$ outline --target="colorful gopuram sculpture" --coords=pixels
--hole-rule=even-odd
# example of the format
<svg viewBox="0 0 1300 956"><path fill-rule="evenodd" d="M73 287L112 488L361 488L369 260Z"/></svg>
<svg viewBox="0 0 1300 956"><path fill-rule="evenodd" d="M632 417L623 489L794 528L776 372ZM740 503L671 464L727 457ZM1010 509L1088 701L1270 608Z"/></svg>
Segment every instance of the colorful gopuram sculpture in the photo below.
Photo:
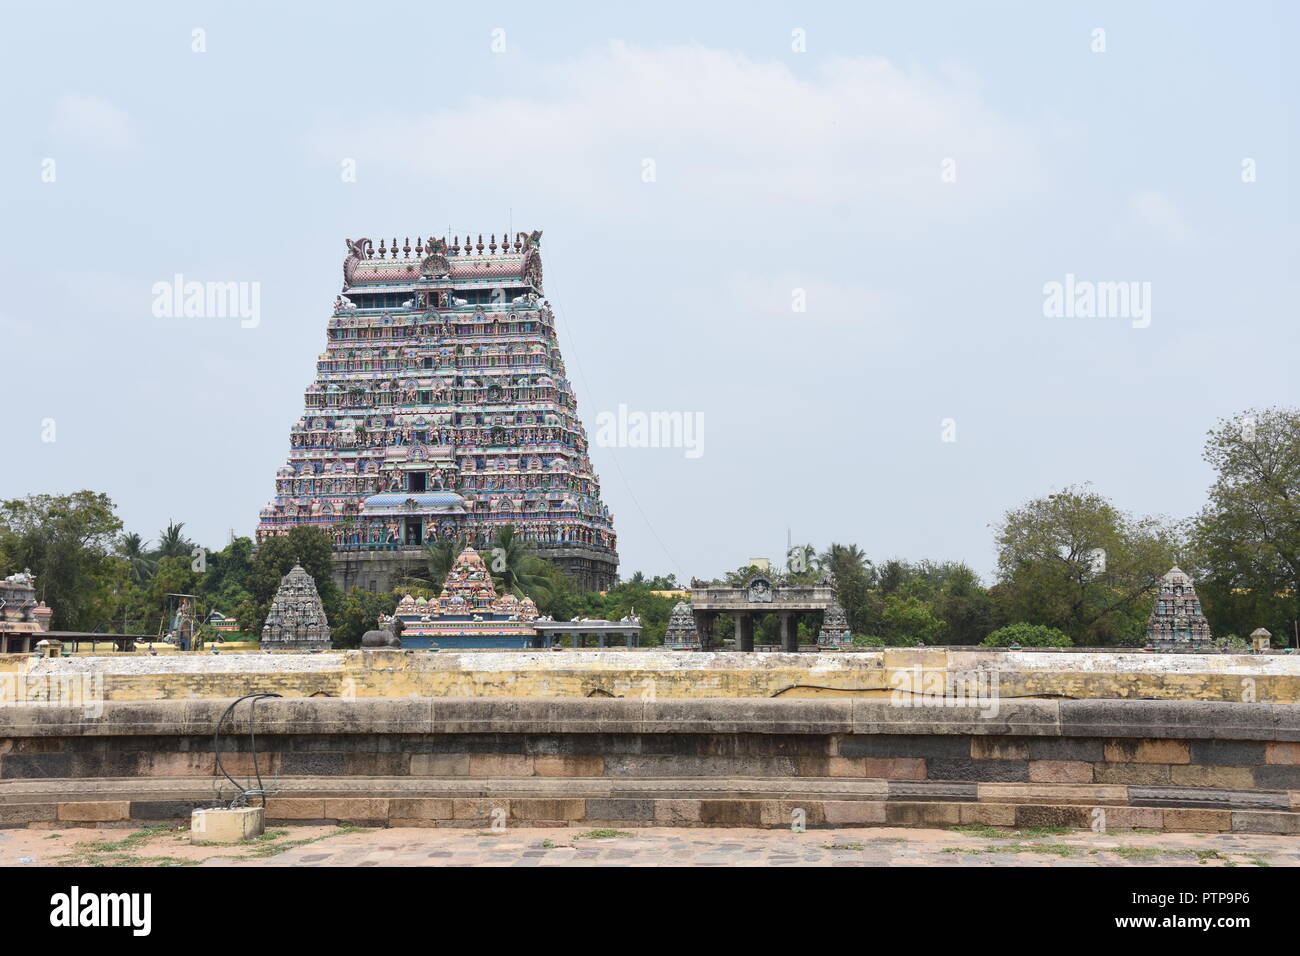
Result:
<svg viewBox="0 0 1300 956"><path fill-rule="evenodd" d="M25 653L33 650L43 634L49 629L53 611L42 602L36 601L35 576L27 569L21 572L11 574L0 580L0 653Z"/></svg>
<svg viewBox="0 0 1300 956"><path fill-rule="evenodd" d="M1178 567L1174 567L1161 578L1152 613L1148 622L1148 646L1158 651L1199 650L1211 648L1212 638L1210 628L1190 577Z"/></svg>
<svg viewBox="0 0 1300 956"><path fill-rule="evenodd" d="M348 240L343 269L343 294L336 298L315 380L305 391L305 412L291 430L289 459L277 473L275 500L260 513L258 541L308 523L328 530L335 542L335 579L340 586L387 590L422 561L425 544L461 537L485 548L497 529L510 524L542 556L552 559L587 588L604 589L617 583L616 537L588 455L588 443L558 344L552 310L544 295L539 231L487 243L440 239L393 241Z"/></svg>
<svg viewBox="0 0 1300 956"><path fill-rule="evenodd" d="M432 601L407 595L398 603L395 615L402 623L401 642L403 647L476 648L529 646L538 633L532 625L539 615L534 602L526 596L521 599L510 593L498 596L488 569L479 553L468 547L457 558L444 583L440 596Z"/></svg>
<svg viewBox="0 0 1300 956"><path fill-rule="evenodd" d="M262 630L261 647L267 650L293 650L297 651L328 650L331 645L328 621L313 578L299 565L295 565L282 579L273 600Z"/></svg>

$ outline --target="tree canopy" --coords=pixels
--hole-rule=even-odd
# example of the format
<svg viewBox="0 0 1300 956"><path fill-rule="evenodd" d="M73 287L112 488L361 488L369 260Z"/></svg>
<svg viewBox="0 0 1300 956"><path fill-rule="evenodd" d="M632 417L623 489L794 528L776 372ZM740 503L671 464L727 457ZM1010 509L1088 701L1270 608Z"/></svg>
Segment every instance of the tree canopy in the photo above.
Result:
<svg viewBox="0 0 1300 956"><path fill-rule="evenodd" d="M1176 563L1192 575L1215 637L1242 636L1263 625L1284 643L1295 634L1300 616L1300 409L1252 409L1217 423L1208 433L1203 456L1216 472L1205 506L1185 523L1128 514L1086 484L1031 499L1007 512L996 525L997 573L989 586L963 561L886 558L876 563L858 543L798 544L764 574L779 586L807 584L830 572L856 642L863 645L974 644L1014 640L1024 646L1065 640L1077 645L1128 645L1142 643L1158 580ZM31 568L56 629L158 634L170 610L169 594L194 594L199 615L215 610L234 617L246 633L257 634L280 581L296 562L313 575L339 645L353 644L410 588L435 597L464 542L444 542L430 548L421 574L385 594L356 589L341 595L332 580L331 538L319 528L304 526L255 546L248 537L235 538L219 551L200 547L184 534L185 522L170 519L152 544L137 531L125 532L108 496L85 490L63 495L38 494L0 502L0 574ZM507 525L482 550L499 592L526 595L554 619L642 617L644 644L660 641L676 598L677 577L638 573L604 593L585 592ZM748 563L714 580L736 586L757 573ZM815 614L798 622L802 639L815 638ZM772 641L775 622L769 614L759 627L759 641Z"/></svg>
<svg viewBox="0 0 1300 956"><path fill-rule="evenodd" d="M1064 631L1078 644L1098 645L1142 643L1153 593L1159 578L1175 564L1180 544L1176 527L1158 518L1130 516L1084 485L1035 499L1007 513L998 528L998 601L1007 619L1043 624Z"/></svg>

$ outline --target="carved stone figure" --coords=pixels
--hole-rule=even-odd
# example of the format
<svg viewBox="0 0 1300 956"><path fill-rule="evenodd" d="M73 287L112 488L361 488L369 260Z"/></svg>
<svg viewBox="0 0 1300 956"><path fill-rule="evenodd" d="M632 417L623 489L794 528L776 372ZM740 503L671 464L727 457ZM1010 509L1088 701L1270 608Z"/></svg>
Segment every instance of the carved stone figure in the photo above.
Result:
<svg viewBox="0 0 1300 956"><path fill-rule="evenodd" d="M344 283L345 287L351 286L358 263L367 259L368 255L368 249L373 246L368 238L361 238L356 240L345 239L348 253L343 266Z"/></svg>
<svg viewBox="0 0 1300 956"><path fill-rule="evenodd" d="M379 628L365 631L360 645L364 648L402 648L401 640L397 633L396 617L381 614L379 618Z"/></svg>
<svg viewBox="0 0 1300 956"><path fill-rule="evenodd" d="M748 600L752 603L771 603L773 600L773 591L770 582L764 578L758 577L750 581L748 588Z"/></svg>

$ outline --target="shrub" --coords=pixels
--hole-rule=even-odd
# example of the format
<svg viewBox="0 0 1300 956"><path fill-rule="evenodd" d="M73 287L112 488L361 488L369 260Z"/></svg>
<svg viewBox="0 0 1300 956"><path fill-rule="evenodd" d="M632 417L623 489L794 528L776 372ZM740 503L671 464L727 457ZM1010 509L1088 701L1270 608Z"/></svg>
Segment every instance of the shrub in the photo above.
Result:
<svg viewBox="0 0 1300 956"><path fill-rule="evenodd" d="M1069 636L1057 629L1041 625L1034 625L1023 622L1018 622L993 631L981 642L981 646L990 647L1007 647L1014 644L1024 647L1068 647L1074 645Z"/></svg>
<svg viewBox="0 0 1300 956"><path fill-rule="evenodd" d="M886 646L886 642L883 637L871 635L853 635L853 644L857 647L881 647Z"/></svg>

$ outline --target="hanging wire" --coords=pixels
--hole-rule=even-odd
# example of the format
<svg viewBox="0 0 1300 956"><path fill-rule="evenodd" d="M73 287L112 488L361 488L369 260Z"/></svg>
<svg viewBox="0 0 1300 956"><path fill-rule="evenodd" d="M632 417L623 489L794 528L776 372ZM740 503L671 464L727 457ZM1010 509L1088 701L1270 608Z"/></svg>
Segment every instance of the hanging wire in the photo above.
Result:
<svg viewBox="0 0 1300 956"><path fill-rule="evenodd" d="M261 778L256 747L256 707L259 700L270 698L278 698L283 695L273 693L260 693L242 696L231 703L218 722L214 736L213 748L218 768L223 776L234 786L237 792L229 805L229 810L248 805L249 797L260 796L264 808L268 791ZM253 776L256 783L256 787L243 785L231 775L225 768L221 752L221 737L222 727L240 703L246 700L250 701L249 746L252 757ZM219 798L220 794L220 782L216 785Z"/></svg>
<svg viewBox="0 0 1300 956"><path fill-rule="evenodd" d="M685 572L658 533L636 496L628 479L621 466L616 450L610 446L607 450L628 494L648 529L673 566L677 569L678 574L684 576ZM576 337L572 333L572 328L565 317L560 306L552 304L552 309L559 322L563 324L566 338L570 344L566 351L572 358L585 391L589 398L592 394L585 376L576 342Z"/></svg>

